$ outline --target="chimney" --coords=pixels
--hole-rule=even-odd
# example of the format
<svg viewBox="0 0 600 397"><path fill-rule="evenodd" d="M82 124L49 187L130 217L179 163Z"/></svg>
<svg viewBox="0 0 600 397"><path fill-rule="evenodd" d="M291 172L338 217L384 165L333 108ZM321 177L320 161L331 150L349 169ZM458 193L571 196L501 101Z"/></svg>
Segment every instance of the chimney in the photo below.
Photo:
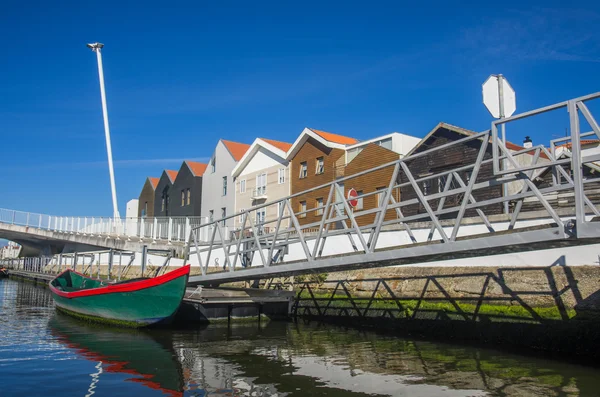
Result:
<svg viewBox="0 0 600 397"><path fill-rule="evenodd" d="M533 143L530 137L528 136L526 136L523 142L523 147L526 148L531 148L533 145Z"/></svg>

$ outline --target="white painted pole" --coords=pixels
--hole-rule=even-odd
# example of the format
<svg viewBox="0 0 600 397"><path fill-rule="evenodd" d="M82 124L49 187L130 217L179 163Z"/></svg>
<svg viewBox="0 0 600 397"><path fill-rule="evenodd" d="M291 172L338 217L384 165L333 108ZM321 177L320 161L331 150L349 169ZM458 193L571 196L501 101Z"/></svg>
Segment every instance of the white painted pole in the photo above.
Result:
<svg viewBox="0 0 600 397"><path fill-rule="evenodd" d="M502 74L499 74L498 77L499 105L500 119L505 119L504 103L503 82L504 78ZM506 146L506 126L504 122L501 126L501 138L504 145ZM505 214L509 214L509 205L508 201L504 201L503 205ZM503 186L503 193L504 197L508 197L508 185L506 182ZM506 170L507 163L505 158L502 162L503 166L503 170Z"/></svg>
<svg viewBox="0 0 600 397"><path fill-rule="evenodd" d="M115 221L120 218L117 203L115 182L113 164L111 143L106 100L102 61L101 50L104 44L98 43L88 44L88 47L92 49L97 55L98 68L102 105L104 124L108 160L110 179L112 196L113 210L114 210L113 215Z"/></svg>

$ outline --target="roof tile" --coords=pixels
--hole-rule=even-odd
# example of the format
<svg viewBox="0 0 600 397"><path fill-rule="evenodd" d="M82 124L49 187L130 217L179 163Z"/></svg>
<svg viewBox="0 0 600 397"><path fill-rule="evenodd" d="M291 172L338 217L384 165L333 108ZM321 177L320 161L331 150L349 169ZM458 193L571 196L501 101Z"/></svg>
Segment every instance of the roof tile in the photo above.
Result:
<svg viewBox="0 0 600 397"><path fill-rule="evenodd" d="M194 176L198 177L203 175L207 167L207 165L208 164L191 161L186 161L187 164L190 169L194 175Z"/></svg>
<svg viewBox="0 0 600 397"><path fill-rule="evenodd" d="M360 142L356 139L340 135L309 128L312 131L318 135L322 138L330 142L335 143L347 145L356 143Z"/></svg>
<svg viewBox="0 0 600 397"><path fill-rule="evenodd" d="M229 151L235 160L236 161L240 161L246 152L250 147L250 145L245 144L241 143L224 140L222 140L222 141Z"/></svg>
<svg viewBox="0 0 600 397"><path fill-rule="evenodd" d="M262 140L279 149L285 152L286 152L291 148L292 144L284 142L269 139L263 138L259 138Z"/></svg>
<svg viewBox="0 0 600 397"><path fill-rule="evenodd" d="M148 177L148 179L150 182L154 190L157 186L159 181L159 178L153 177Z"/></svg>
<svg viewBox="0 0 600 397"><path fill-rule="evenodd" d="M174 182L177 176L178 172L179 171L169 170L165 170L165 171L168 175L171 180L171 182Z"/></svg>

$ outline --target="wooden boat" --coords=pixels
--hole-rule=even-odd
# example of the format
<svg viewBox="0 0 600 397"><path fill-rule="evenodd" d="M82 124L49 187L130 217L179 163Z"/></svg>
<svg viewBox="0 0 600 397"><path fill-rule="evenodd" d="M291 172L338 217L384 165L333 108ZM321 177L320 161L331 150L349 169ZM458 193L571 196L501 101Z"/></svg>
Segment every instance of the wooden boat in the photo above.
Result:
<svg viewBox="0 0 600 397"><path fill-rule="evenodd" d="M5 267L0 267L0 278L8 278L9 276L8 269L4 268Z"/></svg>
<svg viewBox="0 0 600 397"><path fill-rule="evenodd" d="M175 314L179 307L184 296L191 266L187 265L163 275L153 278L144 278L115 283L108 283L102 280L92 278L71 270L67 270L61 273L49 283L53 298L58 309L71 315L93 321L104 322L127 327L141 327L170 320Z"/></svg>

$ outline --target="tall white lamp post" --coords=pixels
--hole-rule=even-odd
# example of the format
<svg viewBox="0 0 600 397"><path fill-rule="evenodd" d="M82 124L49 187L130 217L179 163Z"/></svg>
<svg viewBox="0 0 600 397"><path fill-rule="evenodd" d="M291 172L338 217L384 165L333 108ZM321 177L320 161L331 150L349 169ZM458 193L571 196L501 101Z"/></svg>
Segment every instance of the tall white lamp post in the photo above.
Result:
<svg viewBox="0 0 600 397"><path fill-rule="evenodd" d="M120 219L117 203L116 191L114 174L109 126L104 81L101 50L105 46L101 43L95 42L86 46L96 53L97 57L99 78L103 115L107 152L112 195L113 209L113 216L116 221Z"/></svg>

